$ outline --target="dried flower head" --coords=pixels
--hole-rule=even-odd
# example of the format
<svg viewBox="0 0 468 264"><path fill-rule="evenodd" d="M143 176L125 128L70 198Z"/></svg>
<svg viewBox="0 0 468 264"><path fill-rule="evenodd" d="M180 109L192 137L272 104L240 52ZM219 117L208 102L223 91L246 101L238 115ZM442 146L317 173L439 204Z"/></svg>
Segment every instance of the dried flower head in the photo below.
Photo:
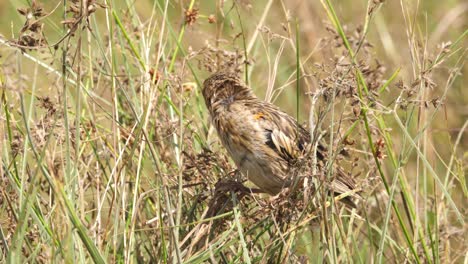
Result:
<svg viewBox="0 0 468 264"><path fill-rule="evenodd" d="M191 26L195 23L198 18L199 14L199 10L195 8L193 8L185 10L185 23L190 26Z"/></svg>

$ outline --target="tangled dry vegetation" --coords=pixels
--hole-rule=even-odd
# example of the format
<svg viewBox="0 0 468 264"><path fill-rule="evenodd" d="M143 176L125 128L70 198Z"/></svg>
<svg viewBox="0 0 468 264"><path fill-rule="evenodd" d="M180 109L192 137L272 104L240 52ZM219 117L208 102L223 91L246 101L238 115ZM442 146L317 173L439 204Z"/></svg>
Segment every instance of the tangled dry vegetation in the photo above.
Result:
<svg viewBox="0 0 468 264"><path fill-rule="evenodd" d="M362 262L450 263L466 261L465 223L467 190L465 180L466 162L466 92L462 89L466 76L466 32L452 16L453 32L438 26L422 35L417 4L371 1L360 11L343 3L295 1L223 1L191 2L186 5L170 1L142 2L137 4L72 0L61 6L32 1L28 7L16 6L18 17L11 19L13 33L4 30L0 42L1 127L2 164L0 173L0 260L13 262L90 261L98 262L205 263L313 263ZM274 197L259 193L237 170L221 146L209 123L200 89L203 78L220 69L232 69L244 76L258 95L274 102L300 120L311 132L314 142L323 142L328 158L322 161L311 155L297 163L297 173L306 176L304 181ZM352 176L358 183L361 197L354 208L347 207L322 191L338 169ZM385 12L401 12L401 32L385 31ZM343 25L337 13L348 17L358 11L359 18ZM390 44L398 44L402 54L395 53ZM387 40L392 33L404 40ZM457 2L455 7L467 9L466 5ZM441 42L437 47L428 39Z"/></svg>

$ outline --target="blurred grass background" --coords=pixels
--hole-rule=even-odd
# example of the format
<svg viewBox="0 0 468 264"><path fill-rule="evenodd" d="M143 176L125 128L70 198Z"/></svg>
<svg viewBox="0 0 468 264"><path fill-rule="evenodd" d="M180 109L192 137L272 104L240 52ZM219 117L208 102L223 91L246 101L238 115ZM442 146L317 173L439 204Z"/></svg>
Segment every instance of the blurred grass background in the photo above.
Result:
<svg viewBox="0 0 468 264"><path fill-rule="evenodd" d="M466 167L468 96L466 88L467 17L468 5L465 1L247 1L10 1L0 1L0 62L2 155L0 205L0 262L84 262L233 263L312 263L359 262L462 263L467 261L466 236ZM235 169L210 128L199 86L210 72L225 68L247 69L248 82L261 98L271 93L274 103L304 123L308 123L314 95L325 89L327 77L335 90L348 81L357 92L366 65L377 76L364 75L363 83L376 82L380 92L344 97L323 104L337 110L322 128L341 139L348 128L355 142L350 151L361 161L353 170L366 188L362 205L352 214L332 208L327 219L324 209L301 208L297 218L280 223L275 222L276 212L265 211L265 204L254 199L241 199L234 192L228 195L232 208L207 217L212 201L216 200L215 184ZM378 159L375 142L384 141L384 155ZM364 67L357 67L349 53L355 51L362 44L356 59ZM353 101L366 110L353 117ZM334 126L333 116L344 128ZM31 27L33 21L40 24L39 29ZM355 119L359 121L355 128L350 128ZM300 67L298 88L296 71Z"/></svg>

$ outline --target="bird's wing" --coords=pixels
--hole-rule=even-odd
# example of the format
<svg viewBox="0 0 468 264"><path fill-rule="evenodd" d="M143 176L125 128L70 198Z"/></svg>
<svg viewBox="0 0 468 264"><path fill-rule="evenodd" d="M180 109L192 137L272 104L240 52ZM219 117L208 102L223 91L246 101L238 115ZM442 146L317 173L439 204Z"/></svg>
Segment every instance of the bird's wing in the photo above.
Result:
<svg viewBox="0 0 468 264"><path fill-rule="evenodd" d="M293 118L280 110L276 106L269 104L262 104L261 108L259 107L253 108L254 119L258 121L261 128L265 130L266 140L265 144L278 154L280 157L289 162L293 162L302 154L310 148L310 133L305 129ZM356 188L354 180L340 167L338 166L335 168L338 170L331 184L332 191L339 194L352 192ZM317 155L318 159L322 160L326 159L326 151L324 145L318 144ZM355 198L360 196L357 194L351 194L350 195ZM350 204L353 204L352 200L350 199Z"/></svg>
<svg viewBox="0 0 468 264"><path fill-rule="evenodd" d="M255 108L254 113L254 118L258 121L261 128L265 130L266 140L265 144L275 151L284 159L288 161L292 161L300 156L303 151L307 148L310 137L308 131L298 124L295 119L280 110L276 106L269 104L262 104L262 108Z"/></svg>

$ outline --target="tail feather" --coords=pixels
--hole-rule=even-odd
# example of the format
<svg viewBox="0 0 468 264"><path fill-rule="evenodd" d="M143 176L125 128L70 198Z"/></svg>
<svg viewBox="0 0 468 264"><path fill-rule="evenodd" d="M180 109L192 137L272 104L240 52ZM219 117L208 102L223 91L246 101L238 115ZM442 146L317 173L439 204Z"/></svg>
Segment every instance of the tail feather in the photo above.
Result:
<svg viewBox="0 0 468 264"><path fill-rule="evenodd" d="M357 186L353 178L345 173L342 168L338 168L337 171L338 172L336 178L333 180L331 188L335 195L338 199L342 197L341 201L356 208L356 203L361 197L359 194L360 190Z"/></svg>

